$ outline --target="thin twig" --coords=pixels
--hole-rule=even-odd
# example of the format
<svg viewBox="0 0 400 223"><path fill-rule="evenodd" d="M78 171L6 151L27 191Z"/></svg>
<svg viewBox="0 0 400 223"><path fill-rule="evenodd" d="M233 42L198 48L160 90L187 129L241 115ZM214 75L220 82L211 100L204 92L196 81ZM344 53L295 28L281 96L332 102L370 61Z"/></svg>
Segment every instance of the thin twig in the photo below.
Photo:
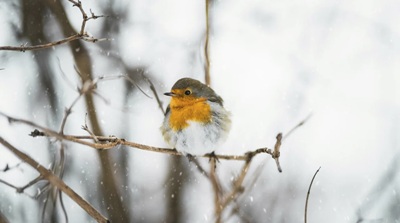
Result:
<svg viewBox="0 0 400 223"><path fill-rule="evenodd" d="M54 137L59 140L65 140L77 143L91 147L97 149L111 149L119 145L123 145L139 149L148 151L164 153L172 155L177 155L182 156L183 154L179 152L174 149L150 146L128 141L112 136L81 136L63 135L56 132L47 128L40 126L30 121L16 118L12 117L0 112L0 116L1 115L8 118L9 122L17 122L26 124L36 128L38 128L29 135L34 137L41 136ZM229 160L239 160L246 161L249 156L253 156L264 153L271 155L275 160L279 157L280 152L279 151L281 141L281 134L278 134L277 138L277 142L275 146L273 151L268 148L260 148L253 151L248 152L243 155L213 155L207 154L197 157L205 157L210 158L214 157L218 159ZM94 140L97 139L99 143L93 143L83 140L86 139L90 139Z"/></svg>
<svg viewBox="0 0 400 223"><path fill-rule="evenodd" d="M111 149L119 145L124 145L130 147L148 151L163 153L171 155L175 155L180 156L185 155L173 149L150 146L128 141L118 138L114 136L82 136L64 135L49 129L41 126L31 121L22 119L15 118L0 112L0 115L6 117L10 123L16 122L21 123L37 128L32 132L31 132L30 136L35 137L44 136L49 137L53 137L59 140L64 140L73 142L91 147L95 149ZM264 153L268 154L272 156L273 154L272 150L267 148L260 148L253 151L248 152L243 155L215 155L216 158L221 160L238 160L245 161L248 159L249 155L253 156ZM96 137L99 143L93 143L84 140L89 139L94 140ZM210 158L215 156L208 154L196 157L203 157Z"/></svg>
<svg viewBox="0 0 400 223"><path fill-rule="evenodd" d="M0 46L0 50L17 51L23 52L28 51L42 49L50 48L56 46L80 39L89 42L96 42L104 40L108 40L106 39L100 39L89 36L85 30L86 24L88 20L92 19L96 19L105 16L96 16L92 13L92 17L88 17L82 6L81 1L67 0L74 4L73 5L73 6L77 6L79 9L82 15L83 19L81 24L81 28L79 33L75 34L60 40L44 44L37 45L33 46L26 46L26 44L23 44L19 46Z"/></svg>
<svg viewBox="0 0 400 223"><path fill-rule="evenodd" d="M19 167L22 163L21 161L20 163L18 163L12 166L9 166L7 163L6 166L1 170L0 171L2 172L6 172Z"/></svg>
<svg viewBox="0 0 400 223"><path fill-rule="evenodd" d="M36 199L35 196L36 195L30 195L26 193L25 194L25 190L29 187L35 184L41 180L43 180L43 178L40 174L38 177L31 181L29 183L22 187L18 187L11 184L7 182L0 179L0 183L2 183L9 187L10 187L16 190L17 193L23 193L32 198Z"/></svg>
<svg viewBox="0 0 400 223"><path fill-rule="evenodd" d="M221 199L220 208L219 213L217 213L216 218L216 222L221 222L222 214L222 213L227 206L234 200L235 200L238 195L244 191L244 189L242 185L249 168L253 157L252 155L248 155L248 157L246 160L245 164L244 164L240 173L236 180L234 181L232 190L226 195Z"/></svg>
<svg viewBox="0 0 400 223"><path fill-rule="evenodd" d="M282 138L282 133L279 133L276 137L276 144L275 144L272 156L272 159L273 157L275 161L279 172L282 172L282 168L281 168L279 160L280 154L280 150Z"/></svg>
<svg viewBox="0 0 400 223"><path fill-rule="evenodd" d="M312 114L311 112L309 115L295 126L285 134L282 140L284 140L294 132L295 130L303 125L311 118Z"/></svg>
<svg viewBox="0 0 400 223"><path fill-rule="evenodd" d="M23 52L33 50L44 49L49 48L66 43L83 38L84 37L79 34L76 34L61 40L44 44L32 46L26 46L25 44L18 46L2 46L1 45L0 50L17 51Z"/></svg>
<svg viewBox="0 0 400 223"><path fill-rule="evenodd" d="M205 72L205 83L208 87L209 86L211 85L210 72L210 67L209 48L209 36L210 30L209 25L210 27L209 16L209 0L205 0L205 5L206 21L206 25L205 44L204 48L205 62L204 66Z"/></svg>
<svg viewBox="0 0 400 223"><path fill-rule="evenodd" d="M60 134L64 134L64 130L66 123L67 119L72 112L72 109L78 101L82 96L84 94L80 93L71 104L70 107L66 108L65 108L64 112L64 116L62 120L61 126L59 132Z"/></svg>
<svg viewBox="0 0 400 223"><path fill-rule="evenodd" d="M201 165L198 160L197 158L193 157L194 158L190 159L190 163L193 163L199 172L204 176L209 179L210 179L210 176L209 175Z"/></svg>
<svg viewBox="0 0 400 223"><path fill-rule="evenodd" d="M20 159L32 167L40 173L43 178L47 180L54 186L60 189L87 212L91 216L98 222L108 222L108 219L101 214L78 194L74 191L59 178L50 171L26 154L16 148L9 143L0 136L0 143L9 150Z"/></svg>
<svg viewBox="0 0 400 223"><path fill-rule="evenodd" d="M0 111L0 115L4 116L8 119L10 123L17 122L32 126L36 128L30 135L34 137L42 136L53 137L59 140L65 140L88 146L97 149L112 149L119 145L123 145L144 150L163 153L173 155L184 155L173 149L155 147L131 142L112 136L97 136L89 132L90 136L82 136L64 135L44 127L38 125L33 122L27 120L19 119L6 115ZM239 175L236 179L230 192L218 198L220 200L215 202L220 205L216 209L217 214L216 215L217 222L221 220L223 210L243 192L244 190L242 185L251 163L253 157L259 154L264 153L269 154L277 163L278 170L282 171L278 159L280 155L280 149L283 138L281 133L279 133L276 138L277 140L273 150L266 148L261 148L248 152L243 155L215 155L207 154L199 157L215 158L229 160L239 160L246 161ZM303 125L307 118L290 131L289 133L293 132L299 126ZM93 83L86 85L86 88L91 88L87 86L93 86ZM97 142L93 143L85 140L94 140ZM221 190L217 189L216 192L222 194Z"/></svg>
<svg viewBox="0 0 400 223"><path fill-rule="evenodd" d="M215 216L219 216L222 210L221 199L221 193L222 193L221 189L221 185L218 179L218 177L216 173L216 164L217 160L215 157L211 157L210 164L210 179L214 194L214 200ZM221 219L217 217L216 219L216 223L220 223L220 221Z"/></svg>
<svg viewBox="0 0 400 223"><path fill-rule="evenodd" d="M43 176L40 175L33 180L29 182L29 183L22 187L17 188L17 193L22 193L28 188L32 186L38 182L44 179Z"/></svg>
<svg viewBox="0 0 400 223"><path fill-rule="evenodd" d="M306 198L305 207L304 219L304 223L307 223L307 219L308 203L309 197L312 185L315 178L321 167L319 167L313 176L309 186Z"/></svg>
<svg viewBox="0 0 400 223"><path fill-rule="evenodd" d="M7 182L0 179L0 183L1 183L16 190L18 192L19 187L18 189L18 187L11 184Z"/></svg>
<svg viewBox="0 0 400 223"><path fill-rule="evenodd" d="M150 84L150 89L153 93L155 97L159 108L162 112L164 116L166 115L166 111L164 110L163 105L158 95L155 87L151 80L148 78L143 74L142 73L143 78Z"/></svg>
<svg viewBox="0 0 400 223"><path fill-rule="evenodd" d="M0 223L9 223L9 221L4 214L0 211Z"/></svg>
<svg viewBox="0 0 400 223"><path fill-rule="evenodd" d="M148 95L135 81L127 75L121 75L119 76L124 78L139 89L143 94L149 98L150 98L152 97Z"/></svg>
<svg viewBox="0 0 400 223"><path fill-rule="evenodd" d="M99 141L95 135L89 128L87 124L87 115L88 115L86 112L85 119L85 123L86 124L82 125L82 129L89 133L92 138L93 139L95 143L99 143Z"/></svg>
<svg viewBox="0 0 400 223"><path fill-rule="evenodd" d="M64 117L63 117L59 133L62 134L64 134L64 130L67 119L71 113L73 108L82 96L94 90L97 83L98 82L92 81L86 81L81 88L78 88L78 90L79 94L71 104L70 107L66 108L64 112ZM75 67L77 72L79 72L76 67ZM85 125L86 123L86 118L85 120Z"/></svg>
<svg viewBox="0 0 400 223"><path fill-rule="evenodd" d="M60 162L59 167L60 165L59 175L60 179L63 179L65 167L66 160L64 144L62 142L60 152ZM61 191L62 190L57 190L58 196L59 198L62 211L64 214L65 218L65 222L67 223L69 222L67 212L63 201L63 197Z"/></svg>

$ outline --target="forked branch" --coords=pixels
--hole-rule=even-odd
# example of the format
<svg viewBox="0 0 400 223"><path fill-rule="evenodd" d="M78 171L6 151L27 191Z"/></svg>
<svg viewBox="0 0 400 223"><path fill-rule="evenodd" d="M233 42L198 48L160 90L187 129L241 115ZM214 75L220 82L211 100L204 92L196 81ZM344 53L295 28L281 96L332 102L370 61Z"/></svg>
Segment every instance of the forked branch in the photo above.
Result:
<svg viewBox="0 0 400 223"><path fill-rule="evenodd" d="M38 45L30 46L25 45L27 44L22 44L19 46L0 46L0 50L15 51L25 52L26 51L36 50L49 48L67 43L73 41L78 40L80 39L88 42L92 42L94 43L99 41L106 40L107 39L101 39L95 38L89 35L86 31L86 23L90 20L99 18L104 17L103 15L99 16L95 15L92 11L90 11L90 15L89 17L83 8L80 0L76 1L72 0L67 0L70 2L76 7L79 8L83 18L82 20L81 27L79 32L75 34L60 40L48 43Z"/></svg>
<svg viewBox="0 0 400 223"><path fill-rule="evenodd" d="M0 143L9 150L20 159L38 171L42 177L50 182L54 186L58 188L66 194L87 212L91 216L98 222L108 222L108 219L105 217L79 195L74 191L59 178L50 171L26 154L19 150L1 137L0 138Z"/></svg>

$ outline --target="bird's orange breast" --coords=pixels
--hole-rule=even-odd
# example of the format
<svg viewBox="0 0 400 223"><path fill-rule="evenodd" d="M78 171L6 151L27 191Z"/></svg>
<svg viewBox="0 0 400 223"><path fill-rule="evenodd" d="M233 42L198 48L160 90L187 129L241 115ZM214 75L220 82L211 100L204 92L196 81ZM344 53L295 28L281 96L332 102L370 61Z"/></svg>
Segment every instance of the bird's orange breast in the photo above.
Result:
<svg viewBox="0 0 400 223"><path fill-rule="evenodd" d="M181 97L172 97L170 104L170 109L171 113L169 121L170 127L175 131L179 131L185 128L189 125L188 121L194 121L202 123L207 123L211 121L211 110L210 105L206 102L207 98Z"/></svg>

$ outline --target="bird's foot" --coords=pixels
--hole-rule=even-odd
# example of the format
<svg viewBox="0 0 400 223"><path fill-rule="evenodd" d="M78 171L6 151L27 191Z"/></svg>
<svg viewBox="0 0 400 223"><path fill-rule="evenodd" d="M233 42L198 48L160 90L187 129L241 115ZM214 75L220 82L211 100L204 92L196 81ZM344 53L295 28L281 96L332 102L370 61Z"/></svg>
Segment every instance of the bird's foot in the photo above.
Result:
<svg viewBox="0 0 400 223"><path fill-rule="evenodd" d="M209 157L209 162L211 162L213 158L214 159L219 163L220 162L217 156L214 151L210 153L208 153L205 155Z"/></svg>

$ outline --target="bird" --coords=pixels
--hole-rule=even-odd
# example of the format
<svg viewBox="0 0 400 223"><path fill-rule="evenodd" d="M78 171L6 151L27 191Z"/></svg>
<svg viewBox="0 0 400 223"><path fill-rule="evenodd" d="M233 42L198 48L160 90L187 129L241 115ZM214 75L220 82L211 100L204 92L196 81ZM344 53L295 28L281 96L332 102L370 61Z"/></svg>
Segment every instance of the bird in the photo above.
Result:
<svg viewBox="0 0 400 223"><path fill-rule="evenodd" d="M178 80L172 87L171 91L163 94L172 97L166 110L164 120L160 128L165 141L173 148L190 158L190 156L215 155L214 151L226 140L231 127L230 113L223 107L223 99L211 88L199 81L191 78L186 77Z"/></svg>

